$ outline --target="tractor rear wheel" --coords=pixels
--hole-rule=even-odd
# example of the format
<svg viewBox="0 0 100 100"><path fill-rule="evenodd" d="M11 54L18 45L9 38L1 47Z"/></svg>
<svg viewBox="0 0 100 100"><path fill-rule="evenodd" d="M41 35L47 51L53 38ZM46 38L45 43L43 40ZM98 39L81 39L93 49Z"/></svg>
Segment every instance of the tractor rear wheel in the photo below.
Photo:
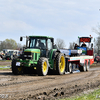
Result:
<svg viewBox="0 0 100 100"><path fill-rule="evenodd" d="M60 53L57 55L56 62L56 70L57 74L61 75L65 73L65 59L64 54Z"/></svg>
<svg viewBox="0 0 100 100"><path fill-rule="evenodd" d="M23 67L19 66L17 68L16 64L16 60L14 58L12 61L12 72L14 75L18 75L23 74Z"/></svg>
<svg viewBox="0 0 100 100"><path fill-rule="evenodd" d="M38 60L37 71L37 72L39 76L44 76L48 74L48 59L43 57L42 57Z"/></svg>

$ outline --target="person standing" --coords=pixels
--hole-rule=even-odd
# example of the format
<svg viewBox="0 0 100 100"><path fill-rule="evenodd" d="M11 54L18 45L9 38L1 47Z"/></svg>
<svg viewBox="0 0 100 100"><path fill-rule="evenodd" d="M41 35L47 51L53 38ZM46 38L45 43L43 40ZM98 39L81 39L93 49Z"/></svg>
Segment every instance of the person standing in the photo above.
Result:
<svg viewBox="0 0 100 100"><path fill-rule="evenodd" d="M84 41L83 44L82 43L81 47L86 47L86 45Z"/></svg>
<svg viewBox="0 0 100 100"><path fill-rule="evenodd" d="M75 43L74 49L77 49L77 47L80 47L76 44Z"/></svg>

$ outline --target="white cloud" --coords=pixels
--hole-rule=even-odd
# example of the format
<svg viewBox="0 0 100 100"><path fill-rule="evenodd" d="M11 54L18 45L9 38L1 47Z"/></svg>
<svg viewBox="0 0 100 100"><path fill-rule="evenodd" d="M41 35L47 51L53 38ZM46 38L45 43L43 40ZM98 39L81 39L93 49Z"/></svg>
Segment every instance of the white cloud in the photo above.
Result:
<svg viewBox="0 0 100 100"><path fill-rule="evenodd" d="M65 40L66 42L67 43L72 42L76 40L78 35L82 36L83 34L87 36L88 35L93 34L95 38L96 34L92 32L92 27L95 27L96 25L100 20L100 13L99 9L100 0L82 0L84 1L76 0L1 0L0 5L0 32L1 40L5 38L5 39L10 37L16 40L21 35L30 35L33 33L37 35L44 35L51 36L55 38L61 38ZM10 34L5 36L7 36L8 37L3 36L6 34ZM17 34L13 36L12 35L12 34ZM1 35L2 33L2 37Z"/></svg>
<svg viewBox="0 0 100 100"><path fill-rule="evenodd" d="M0 25L1 27L0 28L1 32L9 32L14 31L12 32L17 31L26 31L34 29L33 27L22 21L16 20L9 20L7 21L3 21Z"/></svg>

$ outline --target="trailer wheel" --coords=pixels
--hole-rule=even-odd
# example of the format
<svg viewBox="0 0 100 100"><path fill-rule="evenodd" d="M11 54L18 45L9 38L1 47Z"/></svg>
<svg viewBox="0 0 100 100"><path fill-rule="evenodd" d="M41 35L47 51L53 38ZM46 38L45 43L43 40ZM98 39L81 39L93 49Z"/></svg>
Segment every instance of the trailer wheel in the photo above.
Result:
<svg viewBox="0 0 100 100"><path fill-rule="evenodd" d="M12 72L14 75L18 75L23 74L23 69L20 65L20 67L16 67L16 60L14 58L12 61Z"/></svg>
<svg viewBox="0 0 100 100"><path fill-rule="evenodd" d="M86 67L86 71L89 71L90 65L90 61L89 59L87 66Z"/></svg>
<svg viewBox="0 0 100 100"><path fill-rule="evenodd" d="M79 67L79 68L81 72L85 72L86 71L86 67L87 65L86 60L84 64L84 65Z"/></svg>
<svg viewBox="0 0 100 100"><path fill-rule="evenodd" d="M70 62L68 65L68 72L72 73L72 64Z"/></svg>
<svg viewBox="0 0 100 100"><path fill-rule="evenodd" d="M56 64L56 70L57 74L61 75L65 73L65 59L64 54L60 53L57 55Z"/></svg>
<svg viewBox="0 0 100 100"><path fill-rule="evenodd" d="M48 59L43 57L42 57L38 60L37 71L37 72L39 76L43 76L47 75L48 71Z"/></svg>

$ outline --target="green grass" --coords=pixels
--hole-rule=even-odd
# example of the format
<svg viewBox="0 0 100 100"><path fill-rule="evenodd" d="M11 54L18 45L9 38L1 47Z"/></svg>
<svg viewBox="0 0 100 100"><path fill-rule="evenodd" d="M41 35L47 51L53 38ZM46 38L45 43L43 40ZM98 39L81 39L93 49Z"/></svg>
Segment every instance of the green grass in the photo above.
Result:
<svg viewBox="0 0 100 100"><path fill-rule="evenodd" d="M96 90L95 91L90 93L91 94L85 94L81 96L74 97L63 99L59 99L62 100L100 100L100 89Z"/></svg>
<svg viewBox="0 0 100 100"><path fill-rule="evenodd" d="M0 68L0 70L9 69L11 68L4 68L5 66L9 66L7 65L2 65L4 66L0 66L1 67L3 68Z"/></svg>
<svg viewBox="0 0 100 100"><path fill-rule="evenodd" d="M11 62L13 60L0 60L0 62Z"/></svg>
<svg viewBox="0 0 100 100"><path fill-rule="evenodd" d="M89 67L94 66L98 66L94 63Z"/></svg>
<svg viewBox="0 0 100 100"><path fill-rule="evenodd" d="M0 68L0 70L11 69L9 68Z"/></svg>
<svg viewBox="0 0 100 100"><path fill-rule="evenodd" d="M10 65L0 65L0 67L3 67L8 66Z"/></svg>
<svg viewBox="0 0 100 100"><path fill-rule="evenodd" d="M96 63L94 63L89 67L96 66L100 66L100 62L98 63L94 62Z"/></svg>

